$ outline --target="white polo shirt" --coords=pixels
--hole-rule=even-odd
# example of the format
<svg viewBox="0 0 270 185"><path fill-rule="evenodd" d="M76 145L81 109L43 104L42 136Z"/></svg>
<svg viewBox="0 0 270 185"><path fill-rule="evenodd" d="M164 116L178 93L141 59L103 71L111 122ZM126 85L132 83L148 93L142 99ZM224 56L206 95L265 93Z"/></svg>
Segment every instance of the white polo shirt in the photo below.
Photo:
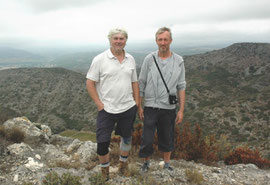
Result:
<svg viewBox="0 0 270 185"><path fill-rule="evenodd" d="M124 112L132 107L136 104L133 97L132 82L137 82L136 66L134 58L129 54L125 52L125 57L121 64L116 57L112 54L110 48L102 53L96 56L93 60L89 70L85 78L92 80L96 82L96 88L100 99L104 105L104 110L110 113L120 113Z"/></svg>

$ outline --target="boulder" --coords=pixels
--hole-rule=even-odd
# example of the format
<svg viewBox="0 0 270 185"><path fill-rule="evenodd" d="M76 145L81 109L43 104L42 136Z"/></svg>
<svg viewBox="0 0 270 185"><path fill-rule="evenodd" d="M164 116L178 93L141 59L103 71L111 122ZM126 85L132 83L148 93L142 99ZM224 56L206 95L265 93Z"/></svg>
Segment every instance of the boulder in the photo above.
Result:
<svg viewBox="0 0 270 185"><path fill-rule="evenodd" d="M49 136L46 134L50 132L49 131L45 132L41 129L40 129L34 124L26 118L24 117L18 117L6 121L4 124L5 129L9 130L10 129L15 128L19 128L25 135L25 137L24 142L28 144L35 145L40 145L40 143L49 143Z"/></svg>

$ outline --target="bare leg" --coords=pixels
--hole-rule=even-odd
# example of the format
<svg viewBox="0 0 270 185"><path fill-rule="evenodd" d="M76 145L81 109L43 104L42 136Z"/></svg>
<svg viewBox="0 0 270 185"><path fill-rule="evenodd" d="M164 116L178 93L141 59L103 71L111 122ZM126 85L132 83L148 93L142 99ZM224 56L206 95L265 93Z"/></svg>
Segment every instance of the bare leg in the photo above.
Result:
<svg viewBox="0 0 270 185"><path fill-rule="evenodd" d="M163 153L164 157L164 161L165 163L169 163L170 162L171 152L165 152Z"/></svg>
<svg viewBox="0 0 270 185"><path fill-rule="evenodd" d="M109 162L109 153L103 156L98 155L100 156L98 156L99 158L100 164L103 164Z"/></svg>
<svg viewBox="0 0 270 185"><path fill-rule="evenodd" d="M127 151L120 150L120 155L123 156L128 156L129 152Z"/></svg>

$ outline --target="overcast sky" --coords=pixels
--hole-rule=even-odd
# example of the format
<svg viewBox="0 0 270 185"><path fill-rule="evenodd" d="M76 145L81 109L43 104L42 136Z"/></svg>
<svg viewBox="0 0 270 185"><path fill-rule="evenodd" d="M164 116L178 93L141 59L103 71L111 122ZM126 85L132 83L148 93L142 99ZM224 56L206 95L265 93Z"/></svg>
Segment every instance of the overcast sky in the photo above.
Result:
<svg viewBox="0 0 270 185"><path fill-rule="evenodd" d="M85 45L108 45L107 34L111 28L120 27L126 29L129 35L128 44L138 44L148 42L154 42L154 34L159 27L166 26L171 27L173 34L174 44L182 46L190 46L226 43L245 42L270 42L270 0L162 0L68 0L0 0L0 45L23 47L26 46L47 46L52 45L56 46L69 45L78 46Z"/></svg>

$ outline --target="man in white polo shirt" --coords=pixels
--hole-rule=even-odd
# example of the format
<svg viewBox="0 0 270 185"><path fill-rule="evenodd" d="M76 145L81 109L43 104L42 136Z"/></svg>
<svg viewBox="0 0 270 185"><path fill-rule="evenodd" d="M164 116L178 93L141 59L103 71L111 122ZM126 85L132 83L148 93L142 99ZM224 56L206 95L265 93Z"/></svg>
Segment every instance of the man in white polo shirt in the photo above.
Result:
<svg viewBox="0 0 270 185"><path fill-rule="evenodd" d="M86 85L89 94L95 103L99 112L98 112L96 129L97 147L97 151L99 158L102 174L108 181L109 177L109 146L112 132L116 124L115 134L121 136L120 149L120 161L119 172L124 175L127 171L127 163L128 153L131 148L131 137L133 129L133 124L136 118L137 106L139 102L139 88L137 79L135 59L124 50L128 36L127 32L122 29L114 29L109 32L108 38L110 42L110 48L94 58L86 77L87 79Z"/></svg>

